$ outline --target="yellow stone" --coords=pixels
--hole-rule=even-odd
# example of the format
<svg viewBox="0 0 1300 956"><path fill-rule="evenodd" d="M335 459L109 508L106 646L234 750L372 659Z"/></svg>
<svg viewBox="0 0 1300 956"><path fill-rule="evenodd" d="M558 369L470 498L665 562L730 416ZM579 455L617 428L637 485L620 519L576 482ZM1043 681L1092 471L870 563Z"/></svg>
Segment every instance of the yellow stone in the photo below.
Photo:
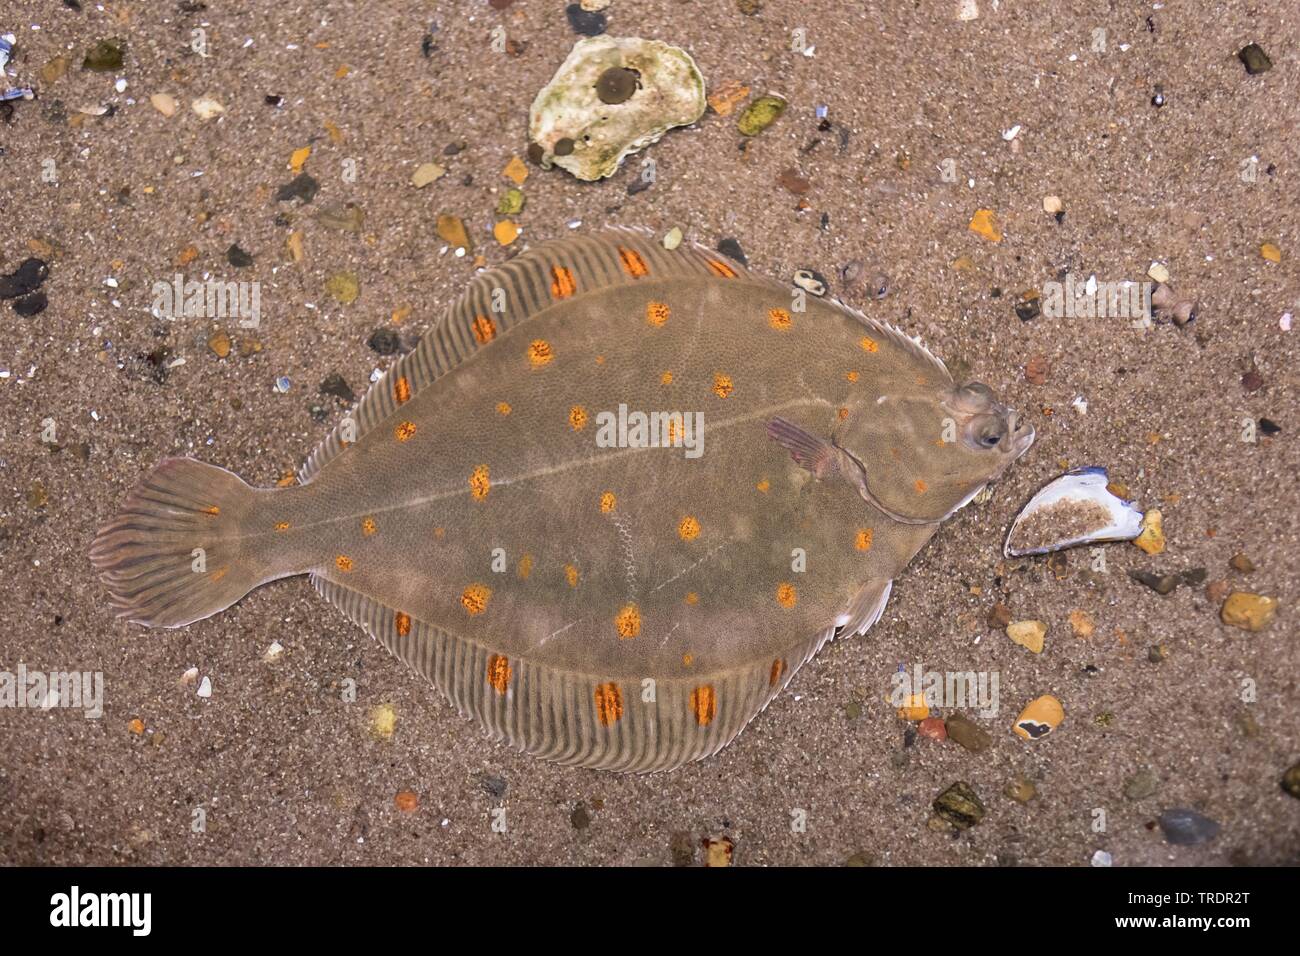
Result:
<svg viewBox="0 0 1300 956"><path fill-rule="evenodd" d="M1036 654L1041 653L1044 647L1044 641L1047 630L1047 626L1044 622L1036 620L1026 620L1010 623L1006 628L1007 635L1014 643L1023 647Z"/></svg>
<svg viewBox="0 0 1300 956"><path fill-rule="evenodd" d="M382 704L372 709L370 716L370 729L373 734L382 739L389 739L394 734L397 717L395 710L390 704Z"/></svg>
<svg viewBox="0 0 1300 956"><path fill-rule="evenodd" d="M978 209L969 223L969 229L989 241L998 243L1003 238L994 212L989 209Z"/></svg>
<svg viewBox="0 0 1300 956"><path fill-rule="evenodd" d="M1274 263L1280 263L1281 259L1281 251L1279 247L1272 243L1263 243L1260 248L1260 252L1263 258Z"/></svg>
<svg viewBox="0 0 1300 956"><path fill-rule="evenodd" d="M169 94L165 93L154 93L149 97L151 105L163 115L169 118L173 116L177 111L177 102L175 98Z"/></svg>
<svg viewBox="0 0 1300 956"><path fill-rule="evenodd" d="M436 227L438 235L455 248L464 248L467 252L470 247L470 240L463 222L460 218L449 214L438 215Z"/></svg>
<svg viewBox="0 0 1300 956"><path fill-rule="evenodd" d="M1029 703L1017 718L1012 730L1020 737L1027 740L1039 739L1051 733L1064 719L1064 710L1059 700L1052 695L1044 695Z"/></svg>
<svg viewBox="0 0 1300 956"><path fill-rule="evenodd" d="M520 232L519 227L513 222L507 219L497 222L493 230L496 240L503 246L508 246L517 238Z"/></svg>
<svg viewBox="0 0 1300 956"><path fill-rule="evenodd" d="M298 149L293 152L290 159L290 164L291 170L295 173L300 173L312 150L310 146L306 146Z"/></svg>
<svg viewBox="0 0 1300 956"><path fill-rule="evenodd" d="M966 256L962 256L952 260L951 267L956 271L963 271L961 272L971 271L975 268L972 260Z"/></svg>
<svg viewBox="0 0 1300 956"><path fill-rule="evenodd" d="M734 80L730 80L717 87L707 99L708 104L718 115L723 116L729 115L739 103L745 100L750 92L750 88Z"/></svg>
<svg viewBox="0 0 1300 956"><path fill-rule="evenodd" d="M525 181L528 177L529 171L527 166L520 157L514 155L503 170L503 174L518 186L522 186Z"/></svg>
<svg viewBox="0 0 1300 956"><path fill-rule="evenodd" d="M423 188L443 176L446 171L444 167L436 163L429 162L420 165L413 174L411 182L417 188Z"/></svg>
<svg viewBox="0 0 1300 956"><path fill-rule="evenodd" d="M1095 631L1095 623L1091 615L1085 611L1076 609L1071 612L1069 616L1069 622L1074 633L1081 638L1087 638L1093 635Z"/></svg>
<svg viewBox="0 0 1300 956"><path fill-rule="evenodd" d="M925 719L931 714L923 694L912 694L907 699L904 705L896 710L898 715L901 719L917 722Z"/></svg>
<svg viewBox="0 0 1300 956"><path fill-rule="evenodd" d="M209 348L219 358L223 359L228 356L231 350L231 341L228 334L223 331L218 331L209 338L208 343Z"/></svg>
<svg viewBox="0 0 1300 956"><path fill-rule="evenodd" d="M1248 592L1234 592L1229 595L1221 609L1221 619L1225 624L1254 632L1262 631L1273 621L1279 601L1275 598Z"/></svg>
<svg viewBox="0 0 1300 956"><path fill-rule="evenodd" d="M1165 539L1162 526L1162 513L1155 508L1146 512L1142 521L1142 531L1134 543L1139 548L1150 555L1155 555L1165 552Z"/></svg>
<svg viewBox="0 0 1300 956"><path fill-rule="evenodd" d="M1055 214L1063 210L1063 204L1059 196L1053 195L1049 195L1044 197L1042 204L1044 211L1050 214Z"/></svg>
<svg viewBox="0 0 1300 956"><path fill-rule="evenodd" d="M291 233L288 238L286 244L292 258L294 262L302 262L305 257L305 253L303 243L303 232L300 230Z"/></svg>

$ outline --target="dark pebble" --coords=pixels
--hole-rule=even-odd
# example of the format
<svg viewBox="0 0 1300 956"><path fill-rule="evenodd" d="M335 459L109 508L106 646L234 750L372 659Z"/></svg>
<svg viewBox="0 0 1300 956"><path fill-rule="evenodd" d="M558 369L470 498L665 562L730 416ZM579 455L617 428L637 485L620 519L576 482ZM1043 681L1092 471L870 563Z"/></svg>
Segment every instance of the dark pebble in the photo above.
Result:
<svg viewBox="0 0 1300 956"><path fill-rule="evenodd" d="M1220 831L1221 827L1219 823L1193 810L1186 808L1173 808L1160 813L1158 821L1167 842L1173 845L1198 845L1214 839Z"/></svg>
<svg viewBox="0 0 1300 956"><path fill-rule="evenodd" d="M986 813L985 808L969 784L959 781L952 785L934 800L933 807L938 815L960 829L968 829L981 821Z"/></svg>
<svg viewBox="0 0 1300 956"><path fill-rule="evenodd" d="M265 104L277 108L281 107L283 105L284 99L283 95L273 94L267 94L264 99Z"/></svg>
<svg viewBox="0 0 1300 956"><path fill-rule="evenodd" d="M396 330L382 326L374 331L368 340L368 345L372 350L381 355L390 355L397 354L401 347L400 336Z"/></svg>
<svg viewBox="0 0 1300 956"><path fill-rule="evenodd" d="M227 260L233 267L240 268L245 268L253 265L254 260L251 255L236 244L232 244L227 251Z"/></svg>
<svg viewBox="0 0 1300 956"><path fill-rule="evenodd" d="M1281 780L1282 789L1291 796L1300 799L1300 762L1292 766L1286 771Z"/></svg>
<svg viewBox="0 0 1300 956"><path fill-rule="evenodd" d="M304 172L280 188L276 195L276 202L285 202L300 198L304 204L311 202L319 190L319 182L309 174Z"/></svg>
<svg viewBox="0 0 1300 956"><path fill-rule="evenodd" d="M1035 293L1031 295L1022 295L1016 300L1015 313L1022 322L1029 322L1041 316L1041 302L1039 296Z"/></svg>
<svg viewBox="0 0 1300 956"><path fill-rule="evenodd" d="M1266 418L1260 418L1258 423L1259 430L1269 437L1277 434L1281 431L1281 427L1276 423L1270 419Z"/></svg>
<svg viewBox="0 0 1300 956"><path fill-rule="evenodd" d="M529 161L536 165L541 165L545 156L545 150L541 145L535 142L530 142L527 147L526 154Z"/></svg>
<svg viewBox="0 0 1300 956"><path fill-rule="evenodd" d="M98 41L87 53L83 61L83 69L98 72L114 72L122 70L126 46L125 41L119 38L112 38Z"/></svg>
<svg viewBox="0 0 1300 956"><path fill-rule="evenodd" d="M743 252L739 243L736 239L727 237L720 240L716 247L718 251L744 266L747 266L747 258Z"/></svg>
<svg viewBox="0 0 1300 956"><path fill-rule="evenodd" d="M1252 369L1243 374L1241 381L1243 387L1248 393L1257 391L1264 386L1264 380L1261 374L1255 369Z"/></svg>
<svg viewBox="0 0 1300 956"><path fill-rule="evenodd" d="M584 804L578 804L571 813L570 818L571 825L577 830L584 830L590 825L591 819L590 814Z"/></svg>
<svg viewBox="0 0 1300 956"><path fill-rule="evenodd" d="M1271 61L1265 52L1258 44L1252 43L1241 49L1238 53L1238 57L1245 67L1249 75L1259 75L1273 68Z"/></svg>
<svg viewBox="0 0 1300 956"><path fill-rule="evenodd" d="M467 144L463 141L448 143L444 148L444 156L455 156L464 151Z"/></svg>
<svg viewBox="0 0 1300 956"><path fill-rule="evenodd" d="M320 384L319 389L320 393L332 395L350 403L355 402L355 395L353 391L340 374L331 372Z"/></svg>
<svg viewBox="0 0 1300 956"><path fill-rule="evenodd" d="M483 789L490 795L499 799L503 797L507 789L507 782L504 778L496 776L485 776L482 780Z"/></svg>
<svg viewBox="0 0 1300 956"><path fill-rule="evenodd" d="M1179 577L1182 582L1188 586L1197 587L1204 583L1208 575L1207 569L1203 568L1194 568L1180 572Z"/></svg>
<svg viewBox="0 0 1300 956"><path fill-rule="evenodd" d="M0 275L0 299L17 298L37 290L48 275L48 265L42 260L35 258L28 258L22 262L14 272L8 275Z"/></svg>
<svg viewBox="0 0 1300 956"><path fill-rule="evenodd" d="M1131 570L1129 574L1132 579L1146 586L1162 595L1167 595L1173 592L1179 583L1179 576L1170 574L1159 575L1146 571Z"/></svg>
<svg viewBox="0 0 1300 956"><path fill-rule="evenodd" d="M427 33L422 37L421 46L421 53L424 58L430 58L436 47L432 33Z"/></svg>
<svg viewBox="0 0 1300 956"><path fill-rule="evenodd" d="M14 305L15 312L21 317L32 317L45 310L48 304L48 300L45 292L37 291L18 299Z"/></svg>
<svg viewBox="0 0 1300 956"><path fill-rule="evenodd" d="M569 23L574 32L583 36L593 37L603 34L606 29L606 17L603 12L595 11L586 11L577 3L572 3L565 8L565 13Z"/></svg>
<svg viewBox="0 0 1300 956"><path fill-rule="evenodd" d="M627 187L627 191L628 195L635 195L649 188L653 184L652 180L643 177L636 174Z"/></svg>
<svg viewBox="0 0 1300 956"><path fill-rule="evenodd" d="M992 738L988 733L972 721L960 714L954 714L949 716L945 722L948 737L970 752L979 753L988 750L992 743Z"/></svg>

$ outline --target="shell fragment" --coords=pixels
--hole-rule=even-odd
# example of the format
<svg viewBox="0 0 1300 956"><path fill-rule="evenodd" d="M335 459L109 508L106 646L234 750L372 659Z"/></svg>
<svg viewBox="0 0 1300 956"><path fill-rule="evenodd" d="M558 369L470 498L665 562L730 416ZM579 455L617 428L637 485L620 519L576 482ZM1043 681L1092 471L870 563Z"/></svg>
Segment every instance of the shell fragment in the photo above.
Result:
<svg viewBox="0 0 1300 956"><path fill-rule="evenodd" d="M1035 494L1013 522L1004 547L1004 554L1009 557L1044 554L1090 543L1133 540L1141 534L1143 514L1133 504L1118 497L1109 490L1106 468L1085 467L1073 470L1055 479Z"/></svg>

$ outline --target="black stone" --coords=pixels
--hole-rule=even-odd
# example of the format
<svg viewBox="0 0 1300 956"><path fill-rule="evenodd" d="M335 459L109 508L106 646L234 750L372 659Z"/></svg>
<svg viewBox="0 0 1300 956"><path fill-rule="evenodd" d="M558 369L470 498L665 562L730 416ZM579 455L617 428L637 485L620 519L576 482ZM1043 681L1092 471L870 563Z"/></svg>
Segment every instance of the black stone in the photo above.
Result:
<svg viewBox="0 0 1300 956"><path fill-rule="evenodd" d="M1241 49L1238 53L1238 57L1245 67L1249 75L1258 75L1268 71L1273 67L1270 59L1265 52L1258 44L1252 43Z"/></svg>
<svg viewBox="0 0 1300 956"><path fill-rule="evenodd" d="M603 12L595 11L586 11L577 3L573 3L566 6L565 13L569 23L575 33L585 36L592 37L603 34L606 30L606 17Z"/></svg>
<svg viewBox="0 0 1300 956"><path fill-rule="evenodd" d="M1148 587L1161 595L1167 595L1173 592L1178 585L1180 578L1176 575L1158 575L1151 572L1138 570L1131 570L1128 575L1134 580Z"/></svg>
<svg viewBox="0 0 1300 956"><path fill-rule="evenodd" d="M278 108L282 106L285 98L281 95L275 94L267 94L264 99L264 101L267 105Z"/></svg>
<svg viewBox="0 0 1300 956"><path fill-rule="evenodd" d="M254 258L237 244L232 244L227 251L227 260L234 268L245 268L254 265Z"/></svg>
<svg viewBox="0 0 1300 956"><path fill-rule="evenodd" d="M390 355L397 354L401 349L400 337L396 330L384 326L375 330L368 340L368 345L372 350L381 355Z"/></svg>
<svg viewBox="0 0 1300 956"><path fill-rule="evenodd" d="M14 305L15 312L22 317L33 317L46 309L49 300L44 292L37 291L18 299Z"/></svg>
<svg viewBox="0 0 1300 956"><path fill-rule="evenodd" d="M320 393L335 396L349 403L355 402L355 395L342 376L338 373L330 373L320 384L319 389Z"/></svg>
<svg viewBox="0 0 1300 956"><path fill-rule="evenodd" d="M18 298L38 289L48 275L48 265L42 260L35 258L28 258L22 262L14 272L8 275L0 275L0 299Z"/></svg>
<svg viewBox="0 0 1300 956"><path fill-rule="evenodd" d="M277 202L285 202L300 198L304 204L311 202L319 190L319 183L305 171L280 188L275 197Z"/></svg>
<svg viewBox="0 0 1300 956"><path fill-rule="evenodd" d="M728 237L720 240L716 247L718 251L744 266L748 264L747 259L739 243L736 239Z"/></svg>
<svg viewBox="0 0 1300 956"><path fill-rule="evenodd" d="M1258 421L1259 430L1269 437L1277 434L1281 431L1281 426L1270 419L1261 417Z"/></svg>

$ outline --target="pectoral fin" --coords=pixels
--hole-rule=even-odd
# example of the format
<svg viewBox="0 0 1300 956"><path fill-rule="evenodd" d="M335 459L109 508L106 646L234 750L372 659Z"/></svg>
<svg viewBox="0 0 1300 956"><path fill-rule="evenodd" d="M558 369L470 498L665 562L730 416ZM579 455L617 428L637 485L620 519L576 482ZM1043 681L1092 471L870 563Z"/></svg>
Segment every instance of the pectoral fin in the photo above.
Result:
<svg viewBox="0 0 1300 956"><path fill-rule="evenodd" d="M840 450L828 440L814 435L788 420L778 417L768 421L766 428L768 437L787 449L795 462L806 469L819 479L837 474L840 469L841 457Z"/></svg>

